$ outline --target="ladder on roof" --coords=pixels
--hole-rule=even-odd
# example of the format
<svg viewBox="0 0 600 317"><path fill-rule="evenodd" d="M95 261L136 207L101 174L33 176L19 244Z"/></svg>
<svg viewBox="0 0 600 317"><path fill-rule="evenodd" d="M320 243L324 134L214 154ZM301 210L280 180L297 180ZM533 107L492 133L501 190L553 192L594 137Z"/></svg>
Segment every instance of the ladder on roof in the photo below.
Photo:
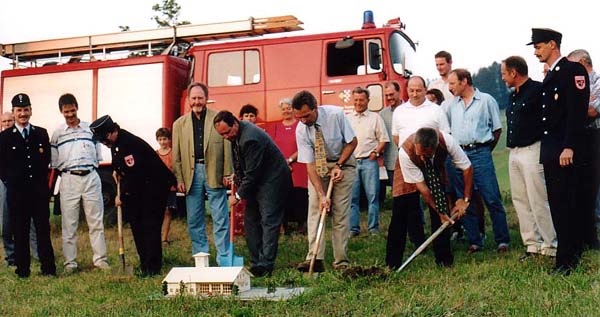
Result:
<svg viewBox="0 0 600 317"><path fill-rule="evenodd" d="M147 30L131 31L57 39L7 44L0 44L0 55L21 62L60 56L71 56L85 54L90 54L94 51L102 50L104 52L131 50L154 46L168 46L176 42L186 42L190 43L211 40L256 36L267 34L303 30L301 26L302 22L292 15L261 18L249 18L245 20L204 24L184 25Z"/></svg>

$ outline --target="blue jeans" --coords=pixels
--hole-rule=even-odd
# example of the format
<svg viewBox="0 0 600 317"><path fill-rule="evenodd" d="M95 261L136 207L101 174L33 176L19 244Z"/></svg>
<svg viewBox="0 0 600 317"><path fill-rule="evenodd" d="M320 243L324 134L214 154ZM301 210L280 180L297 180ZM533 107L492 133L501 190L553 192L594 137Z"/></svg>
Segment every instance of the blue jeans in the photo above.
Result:
<svg viewBox="0 0 600 317"><path fill-rule="evenodd" d="M509 240L509 234L505 210L502 204L501 197L497 180L490 146L484 146L465 152L472 164L473 170L473 180L474 186L483 199L490 214L495 240L498 246L503 245L508 246ZM483 247L483 239L480 233L478 225L478 218L474 207L471 205L467 208L467 212L463 220L463 226L465 227L470 244ZM464 181L462 177L462 171L457 170L457 184L456 188L458 197L464 197Z"/></svg>
<svg viewBox="0 0 600 317"><path fill-rule="evenodd" d="M192 244L192 255L201 252L209 253L209 249L208 240L206 232L205 213L205 193L208 195L209 205L213 222L213 232L216 250L217 250L217 262L219 262L219 258L228 256L230 243L229 220L229 211L227 201L226 189L222 188L213 189L207 185L205 164L195 164L193 180L189 191L186 197L187 213L188 230Z"/></svg>
<svg viewBox="0 0 600 317"><path fill-rule="evenodd" d="M350 213L350 232L360 232L360 210L359 205L361 184L364 188L368 202L368 231L379 230L379 190L380 188L378 160L362 159L356 159L356 171L355 178L352 189L352 197Z"/></svg>

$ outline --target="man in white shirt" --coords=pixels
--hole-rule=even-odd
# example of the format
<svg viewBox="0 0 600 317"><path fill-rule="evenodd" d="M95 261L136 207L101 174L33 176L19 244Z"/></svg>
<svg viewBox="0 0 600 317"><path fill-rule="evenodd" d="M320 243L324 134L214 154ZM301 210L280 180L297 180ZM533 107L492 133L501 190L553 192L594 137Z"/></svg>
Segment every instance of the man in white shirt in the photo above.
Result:
<svg viewBox="0 0 600 317"><path fill-rule="evenodd" d="M449 52L445 51L440 51L435 54L435 60L436 68L440 76L438 79L430 83L428 89L432 89L435 88L440 90L443 94L445 100L450 100L454 98L453 94L450 92L448 84L448 76L452 68L452 56Z"/></svg>
<svg viewBox="0 0 600 317"><path fill-rule="evenodd" d="M432 232L438 229L443 221L449 221L448 201L444 188L447 184L445 164L447 158L452 162L454 166L463 171L465 197L471 197L473 169L469 160L456 141L448 134L429 128L421 128L414 134L408 137L399 150L399 160L406 183L414 183L429 207ZM453 259L450 244L450 233L446 230L432 243L437 265L448 267L453 265ZM459 212L460 216L464 215L469 204L468 199L461 198L456 201L452 213Z"/></svg>
<svg viewBox="0 0 600 317"><path fill-rule="evenodd" d="M402 255L405 246L407 230L411 232L410 236L414 237L413 243L419 245L424 241L423 217L420 202L419 192L414 184L405 182L399 164L394 171L392 218L389 226L386 250L386 264L391 268L399 267L402 263ZM426 100L426 84L422 77L414 76L408 81L407 88L409 100L395 109L392 121L392 138L396 144L402 145L406 138L421 128L426 127L448 132L449 126L447 118L441 107Z"/></svg>

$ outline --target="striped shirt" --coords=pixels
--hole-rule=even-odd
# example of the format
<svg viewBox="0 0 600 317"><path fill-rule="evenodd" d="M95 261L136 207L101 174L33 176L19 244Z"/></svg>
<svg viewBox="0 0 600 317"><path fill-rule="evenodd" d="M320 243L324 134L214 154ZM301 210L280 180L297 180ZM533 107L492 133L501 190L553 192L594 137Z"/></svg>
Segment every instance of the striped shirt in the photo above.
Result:
<svg viewBox="0 0 600 317"><path fill-rule="evenodd" d="M81 121L76 128L72 128L63 123L53 133L50 141L51 147L51 167L61 171L76 170L90 170L97 167L102 158L101 154L100 143L94 142L92 138L92 133L89 128L89 123Z"/></svg>

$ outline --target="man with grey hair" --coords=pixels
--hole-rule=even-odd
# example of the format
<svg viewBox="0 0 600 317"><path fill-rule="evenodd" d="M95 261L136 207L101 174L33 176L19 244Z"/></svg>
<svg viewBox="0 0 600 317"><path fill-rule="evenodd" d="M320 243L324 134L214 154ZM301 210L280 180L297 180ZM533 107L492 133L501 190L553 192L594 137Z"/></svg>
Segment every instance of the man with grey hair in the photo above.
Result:
<svg viewBox="0 0 600 317"><path fill-rule="evenodd" d="M592 60L589 53L585 50L581 49L577 49L568 54L567 59L573 62L577 62L584 66L589 76L590 93L585 134L585 143L586 145L584 155L586 155L583 167L585 171L580 175L588 175L582 178L582 190L578 192L582 195L580 198L584 206L585 219L584 240L587 246L593 249L600 249L600 244L596 233L597 227L600 228L600 164L598 164L600 156L600 75L594 71Z"/></svg>
<svg viewBox="0 0 600 317"><path fill-rule="evenodd" d="M428 127L419 128L414 134L407 137L404 142L400 145L399 158L403 178L406 183L414 184L428 206L430 211L431 231L435 231L441 226L442 222L451 221L447 218L452 214L458 212L460 216L464 215L468 206L469 202L461 198L456 201L451 213L448 207L448 199L444 187L448 186L446 166L446 159L450 160L455 167L461 171L465 181L463 191L467 197L470 197L472 189L473 169L469 160L457 141L447 133ZM433 247L436 264L448 267L453 265L453 257L450 242L450 231L445 231L433 243ZM402 245L399 254L392 255L392 258L402 259L404 249ZM390 260L390 253L386 259Z"/></svg>

